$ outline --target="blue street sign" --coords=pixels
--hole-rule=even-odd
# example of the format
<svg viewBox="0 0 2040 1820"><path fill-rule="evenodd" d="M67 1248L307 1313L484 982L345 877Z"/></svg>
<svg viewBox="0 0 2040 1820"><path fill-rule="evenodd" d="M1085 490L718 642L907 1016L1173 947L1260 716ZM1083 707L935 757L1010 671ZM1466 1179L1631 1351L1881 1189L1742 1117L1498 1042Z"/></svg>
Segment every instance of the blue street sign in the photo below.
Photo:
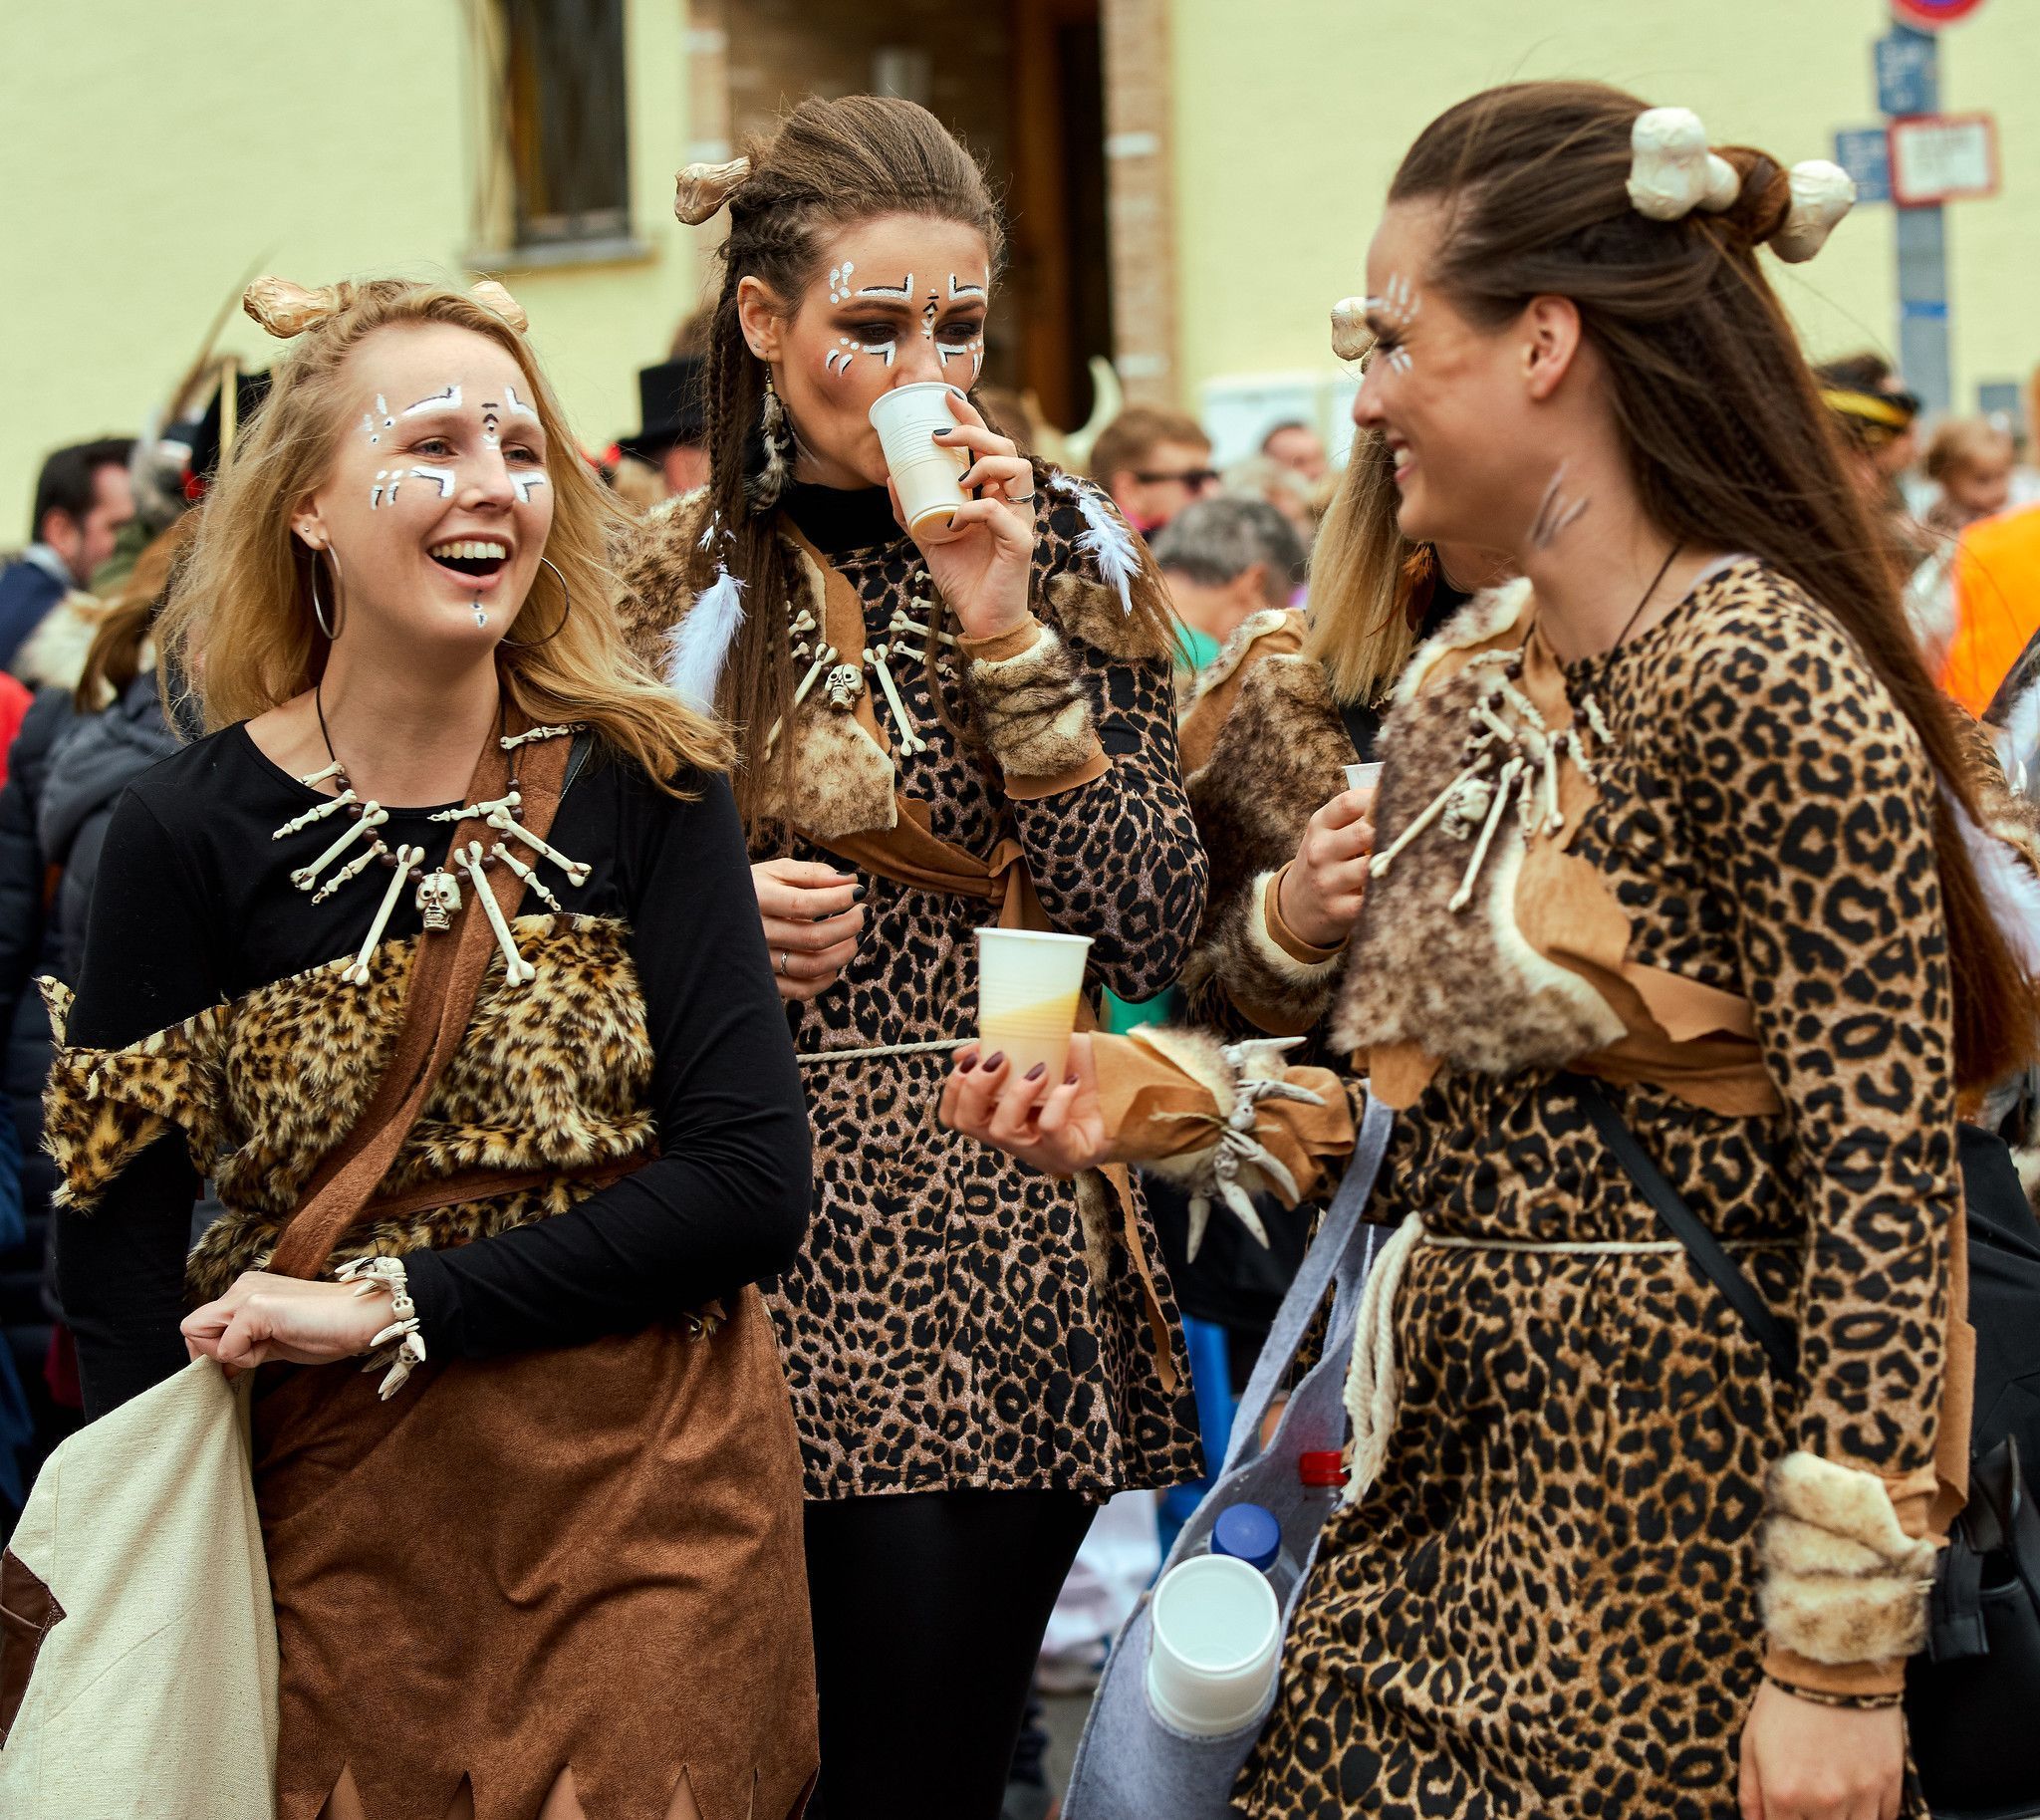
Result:
<svg viewBox="0 0 2040 1820"><path fill-rule="evenodd" d="M1876 128L1838 130L1835 135L1835 162L1843 167L1856 183L1858 203L1887 202L1891 201L1891 183L1889 141L1886 129Z"/></svg>
<svg viewBox="0 0 2040 1820"><path fill-rule="evenodd" d="M1901 117L1934 113L1938 106L1935 40L1930 34L1897 24L1888 35L1875 43L1875 65L1879 109L1887 116Z"/></svg>

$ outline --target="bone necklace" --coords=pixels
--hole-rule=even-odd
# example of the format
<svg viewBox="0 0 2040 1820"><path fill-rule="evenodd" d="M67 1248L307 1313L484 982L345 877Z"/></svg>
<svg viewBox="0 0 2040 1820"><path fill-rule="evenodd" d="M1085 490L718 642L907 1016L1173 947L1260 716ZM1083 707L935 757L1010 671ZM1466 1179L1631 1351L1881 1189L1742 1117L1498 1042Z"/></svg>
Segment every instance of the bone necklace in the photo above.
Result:
<svg viewBox="0 0 2040 1820"><path fill-rule="evenodd" d="M1565 827L1559 793L1561 761L1570 760L1591 785L1597 783L1588 741L1577 726L1555 730L1520 685L1525 654L1519 650L1485 652L1470 659L1465 671L1491 670L1494 680L1480 692L1469 712L1468 736L1460 754L1461 770L1392 843L1371 858L1369 879L1387 876L1398 857L1435 822L1449 839L1474 844L1467 868L1446 909L1456 914L1467 909L1503 819L1513 799L1526 840L1540 825L1547 835L1557 835ZM1614 740L1595 690L1683 546L1674 544L1593 676L1579 691L1577 711L1592 741L1592 756L1608 752Z"/></svg>
<svg viewBox="0 0 2040 1820"><path fill-rule="evenodd" d="M793 696L796 712L819 683L832 709L850 713L867 685L867 673L875 675L897 731L897 750L902 757L918 754L929 749L910 718L888 659L900 658L924 666L931 644L953 649L959 644L956 635L934 628L938 608L934 601L911 591L906 606L895 605L880 640L868 644L855 662L835 647L822 642L822 630L809 610L804 607L788 622L792 657L809 665ZM785 722L776 722L767 736L766 752L773 750ZM908 590L930 583L923 570L908 578ZM925 623L908 610L924 610Z"/></svg>
<svg viewBox="0 0 2040 1820"><path fill-rule="evenodd" d="M485 878L486 868L500 861L557 915L564 907L528 864L511 852L508 842L520 842L559 868L574 889L585 885L592 871L588 864L567 858L521 825L522 799L514 769L500 798L433 813L429 821L455 823L477 818L502 836L486 853L475 839L448 855L446 865L428 873L425 848L402 843L392 851L379 832L390 816L377 801L360 799L335 752L324 715L322 689L315 684L315 708L330 764L298 780L312 789L331 780L337 794L272 831L277 841L342 815L351 825L313 860L292 872L290 881L319 904L378 862L392 875L363 945L342 978L359 987L370 982L369 958L381 941L406 883L416 884L415 901L427 934L447 931L463 901L456 867L467 874L503 952L507 984L519 987L535 977L535 969L522 957ZM533 727L515 736L503 733L499 722L498 743L506 753L535 742L581 732L580 724ZM359 842L362 849L322 882L319 875Z"/></svg>

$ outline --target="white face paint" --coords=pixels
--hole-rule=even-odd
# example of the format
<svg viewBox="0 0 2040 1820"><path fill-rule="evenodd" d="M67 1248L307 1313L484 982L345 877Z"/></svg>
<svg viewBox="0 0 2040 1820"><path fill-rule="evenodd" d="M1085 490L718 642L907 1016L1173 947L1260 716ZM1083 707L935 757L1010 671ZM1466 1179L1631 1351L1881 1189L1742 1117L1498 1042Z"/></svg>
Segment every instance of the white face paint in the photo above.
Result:
<svg viewBox="0 0 2040 1820"><path fill-rule="evenodd" d="M364 412L363 427L370 446L380 445L381 431L394 427L394 419L389 413L385 398L379 393L375 400L374 412Z"/></svg>
<svg viewBox="0 0 2040 1820"><path fill-rule="evenodd" d="M924 340L934 341L934 326L940 305L939 295L931 290L928 294L921 313L921 332Z"/></svg>
<svg viewBox="0 0 2040 1820"><path fill-rule="evenodd" d="M1420 311L1421 299L1407 279L1400 273L1393 273L1388 280L1383 295L1364 298L1364 307L1376 324L1379 338L1387 344L1383 357L1392 370L1404 374L1411 369L1412 361L1405 343L1402 339Z"/></svg>
<svg viewBox="0 0 2040 1820"><path fill-rule="evenodd" d="M426 414L460 409L462 399L461 387L457 384L449 384L442 391L423 398L408 406L399 414L406 419Z"/></svg>
<svg viewBox="0 0 2040 1820"><path fill-rule="evenodd" d="M829 274L830 298L831 303L839 304L849 301L852 294L849 285L849 280L855 269L853 262L847 261L832 267Z"/></svg>
<svg viewBox="0 0 2040 1820"><path fill-rule="evenodd" d="M859 288L854 295L860 297L882 298L902 302L909 302L913 294L913 276L909 271L898 286L868 286ZM844 269L848 273L848 265Z"/></svg>
<svg viewBox="0 0 2040 1820"><path fill-rule="evenodd" d="M393 504L396 498L397 489L401 476L397 470L378 470L370 491L369 502L372 510L379 509L384 503Z"/></svg>
<svg viewBox="0 0 2040 1820"><path fill-rule="evenodd" d="M510 478L520 504L530 504L533 489L546 484L546 476L538 471L524 470L511 472Z"/></svg>
<svg viewBox="0 0 2040 1820"><path fill-rule="evenodd" d="M952 273L948 278L948 296L951 301L967 298L986 299L988 292L988 271L984 283L974 284L959 284L956 275Z"/></svg>
<svg viewBox="0 0 2040 1820"><path fill-rule="evenodd" d="M506 387L503 407L505 414L515 417L519 415L535 424L539 423L539 415L535 407L521 399L513 387Z"/></svg>
<svg viewBox="0 0 2040 1820"><path fill-rule="evenodd" d="M457 485L457 476L454 470L428 465L413 465L409 471L412 476L437 483L441 500L452 497ZM392 480L387 495L393 500L395 493L395 484Z"/></svg>

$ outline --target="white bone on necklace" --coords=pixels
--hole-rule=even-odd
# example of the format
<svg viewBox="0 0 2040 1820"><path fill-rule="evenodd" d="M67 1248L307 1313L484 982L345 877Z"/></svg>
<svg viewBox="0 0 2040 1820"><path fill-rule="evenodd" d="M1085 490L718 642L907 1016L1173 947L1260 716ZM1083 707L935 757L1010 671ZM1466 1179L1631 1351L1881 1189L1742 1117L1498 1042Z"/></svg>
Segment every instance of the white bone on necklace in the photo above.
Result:
<svg viewBox="0 0 2040 1820"><path fill-rule="evenodd" d="M313 893L312 901L315 905L324 902L336 894L345 885L368 868L379 857L374 847L366 849L337 872Z"/></svg>
<svg viewBox="0 0 2040 1820"><path fill-rule="evenodd" d="M523 842L537 853L550 860L566 874L571 885L578 888L586 884L592 872L590 864L573 860L553 848L537 835L520 824L505 810L499 810L487 817L488 825ZM470 846L479 855L479 844L470 842Z"/></svg>
<svg viewBox="0 0 2040 1820"><path fill-rule="evenodd" d="M875 667L884 692L892 712L898 730L902 752L908 755L924 752L928 745L915 731L886 660L890 647L882 644L865 650L864 657L866 663Z"/></svg>
<svg viewBox="0 0 2040 1820"><path fill-rule="evenodd" d="M506 735L499 737L498 744L503 751L512 751L525 744L573 734L584 730L584 723L572 723L567 725L549 726L537 726L517 735Z"/></svg>
<svg viewBox="0 0 2040 1820"><path fill-rule="evenodd" d="M279 840L308 828L339 811L361 800L350 786L340 794L295 818L273 831L272 840ZM321 773L322 779L334 773Z"/></svg>
<svg viewBox="0 0 2040 1820"><path fill-rule="evenodd" d="M1373 856L1369 863L1369 878L1386 876L1395 859L1447 810L1457 787L1479 776L1481 766L1476 763L1463 769L1402 833L1390 846Z"/></svg>
<svg viewBox="0 0 2040 1820"><path fill-rule="evenodd" d="M536 969L519 954L513 936L485 874L485 862L478 842L470 842L467 848L456 856L456 863L466 869L504 955L506 983L514 988L520 986L536 978Z"/></svg>
<svg viewBox="0 0 2040 1820"><path fill-rule="evenodd" d="M356 960L343 973L343 980L359 987L366 986L370 980L369 958L381 941L398 900L407 882L410 869L422 862L425 856L422 848L400 845L395 854L396 866L378 911Z"/></svg>
<svg viewBox="0 0 2040 1820"><path fill-rule="evenodd" d="M564 913L564 907L539 877L534 869L524 864L499 841L492 849L492 856L500 861L531 890L556 913Z"/></svg>
<svg viewBox="0 0 2040 1820"><path fill-rule="evenodd" d="M1513 756L1503 767L1487 818L1460 886L1448 903L1448 910L1455 913L1463 910L1470 901L1477 880L1510 797L1525 771L1525 760Z"/></svg>
<svg viewBox="0 0 2040 1820"><path fill-rule="evenodd" d="M314 861L290 874L291 882L300 890L312 890L317 882L317 875L359 838L388 821L388 813L372 800L365 805L361 816Z"/></svg>
<svg viewBox="0 0 2040 1820"><path fill-rule="evenodd" d="M795 692L793 706L797 710L826 671L833 667L840 653L833 646L823 645L816 651L810 668ZM786 724L783 717L775 720L766 738L765 749L769 756Z"/></svg>
<svg viewBox="0 0 2040 1820"><path fill-rule="evenodd" d="M512 789L502 797L433 813L427 819L433 822L458 822L469 819L486 819L499 810L521 808L521 792Z"/></svg>
<svg viewBox="0 0 2040 1820"><path fill-rule="evenodd" d="M344 765L336 759L326 767L311 774L301 777L299 781L308 786L315 786L320 783L344 775Z"/></svg>

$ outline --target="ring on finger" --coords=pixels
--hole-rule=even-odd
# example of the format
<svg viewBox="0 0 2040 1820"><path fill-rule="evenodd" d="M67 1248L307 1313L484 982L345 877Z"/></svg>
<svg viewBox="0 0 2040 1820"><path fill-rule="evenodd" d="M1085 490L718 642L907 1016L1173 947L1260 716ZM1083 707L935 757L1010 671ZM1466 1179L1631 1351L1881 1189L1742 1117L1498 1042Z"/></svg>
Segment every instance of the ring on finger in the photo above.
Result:
<svg viewBox="0 0 2040 1820"><path fill-rule="evenodd" d="M781 976L788 976L789 968L789 959L788 952L784 949L780 949L777 956L777 970Z"/></svg>

